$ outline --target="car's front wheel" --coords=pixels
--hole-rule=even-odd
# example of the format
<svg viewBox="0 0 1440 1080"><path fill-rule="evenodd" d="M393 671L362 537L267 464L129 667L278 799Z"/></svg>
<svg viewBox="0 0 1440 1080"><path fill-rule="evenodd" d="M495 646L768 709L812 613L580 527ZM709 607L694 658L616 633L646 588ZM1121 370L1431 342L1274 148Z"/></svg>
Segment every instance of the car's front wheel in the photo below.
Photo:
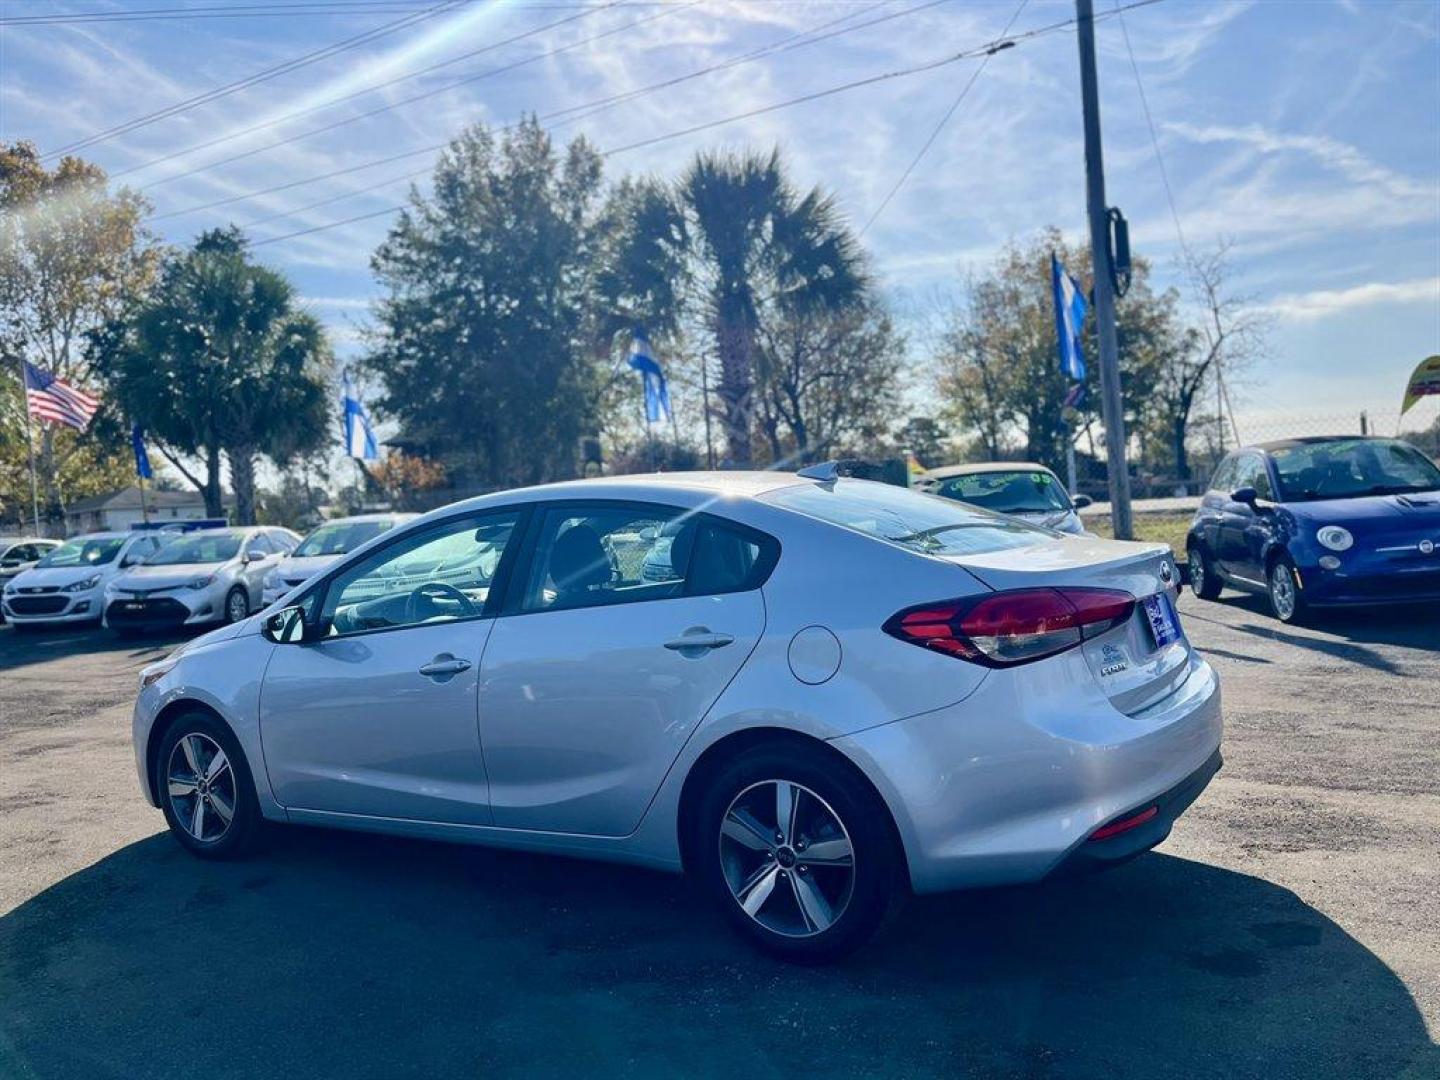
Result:
<svg viewBox="0 0 1440 1080"><path fill-rule="evenodd" d="M897 890L899 857L887 808L852 768L803 747L779 742L747 750L723 768L704 794L692 849L701 883L734 926L762 949L790 962L821 963L837 959L866 943L879 927Z"/></svg>
<svg viewBox="0 0 1440 1080"><path fill-rule="evenodd" d="M249 600L246 591L238 586L228 592L225 603L225 615L227 623L234 623L244 620L249 614Z"/></svg>
<svg viewBox="0 0 1440 1080"><path fill-rule="evenodd" d="M157 781L161 806L173 836L188 850L201 857L220 859L238 857L250 848L259 835L263 824L248 764L236 739L227 727L210 714L198 710L177 719L164 736L158 756Z"/></svg>
<svg viewBox="0 0 1440 1080"><path fill-rule="evenodd" d="M1196 597L1206 600L1218 599L1223 585L1216 574L1209 558L1197 542L1190 546L1187 555L1187 570L1192 591Z"/></svg>
<svg viewBox="0 0 1440 1080"><path fill-rule="evenodd" d="M1279 621L1289 624L1302 622L1306 614L1306 603L1297 580L1296 568L1288 555L1281 555L1272 562L1267 578L1267 593L1272 613Z"/></svg>

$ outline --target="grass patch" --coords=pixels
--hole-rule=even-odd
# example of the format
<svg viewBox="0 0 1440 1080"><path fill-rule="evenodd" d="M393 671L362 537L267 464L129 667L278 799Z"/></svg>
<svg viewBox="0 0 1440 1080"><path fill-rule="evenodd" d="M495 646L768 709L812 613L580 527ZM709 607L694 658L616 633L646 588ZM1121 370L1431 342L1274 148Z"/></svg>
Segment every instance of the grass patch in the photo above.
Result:
<svg viewBox="0 0 1440 1080"><path fill-rule="evenodd" d="M1135 540L1166 543L1182 562L1185 556L1186 536L1194 515L1190 513L1162 514L1136 514L1133 518ZM1083 519L1086 528L1100 536L1108 538L1113 536L1109 515L1101 517L1087 517Z"/></svg>

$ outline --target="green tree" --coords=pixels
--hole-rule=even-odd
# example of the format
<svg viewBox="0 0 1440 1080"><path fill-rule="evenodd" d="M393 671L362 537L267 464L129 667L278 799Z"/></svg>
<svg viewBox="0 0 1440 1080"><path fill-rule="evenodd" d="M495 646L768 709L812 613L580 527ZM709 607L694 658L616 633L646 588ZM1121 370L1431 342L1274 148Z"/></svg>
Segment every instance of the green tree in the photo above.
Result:
<svg viewBox="0 0 1440 1080"><path fill-rule="evenodd" d="M322 445L335 424L329 409L331 356L323 329L311 315L295 310L293 287L281 274L251 262L242 233L233 228L203 233L192 249L168 258L153 293L96 337L94 351L114 396L128 414L143 424L166 456L205 497L208 514L221 515L221 462L228 462L239 523L256 521L255 466L262 455L280 466ZM181 456L197 456L203 464L203 478L189 471Z"/></svg>
<svg viewBox="0 0 1440 1080"><path fill-rule="evenodd" d="M600 156L582 137L559 152L532 118L499 138L482 124L467 129L439 156L430 197L412 191L409 205L373 257L372 266L387 295L377 304L374 342L362 365L384 387L376 407L400 421L404 443L441 464L452 481L467 486L498 486L545 481L575 475L580 436L593 429L597 385L596 360L617 328L616 319L649 310L648 292L617 278L604 283L612 300L629 295L638 310L596 312L600 254L621 242L603 216Z"/></svg>
<svg viewBox="0 0 1440 1080"><path fill-rule="evenodd" d="M701 153L678 181L678 200L685 213L685 237L696 283L702 292L705 320L720 362L721 376L717 389L730 462L735 465L751 464L755 382L760 331L765 310L782 302L791 316L839 310L860 298L868 281L857 241L845 223L833 197L816 188L802 195L793 188L778 151L767 154Z"/></svg>
<svg viewBox="0 0 1440 1080"><path fill-rule="evenodd" d="M947 415L963 430L976 433L988 458L997 459L1018 451L1028 458L1063 472L1066 442L1073 437L1074 426L1063 405L1071 383L1059 369L1050 266L1052 250L1083 286L1091 276L1087 252L1066 246L1057 230L1048 230L1026 246L1008 244L989 269L966 280L960 302L948 310L937 356L938 384ZM1154 295L1149 285L1149 265L1137 258L1128 294L1117 303L1117 330L1126 425L1142 431L1158 368L1179 333L1174 316L1175 294ZM1079 420L1094 420L1100 399L1098 353L1090 318L1081 339L1088 362L1085 401Z"/></svg>
<svg viewBox="0 0 1440 1080"><path fill-rule="evenodd" d="M47 171L32 144L0 144L0 370L0 394L8 401L21 401L16 358L21 357L88 391L95 391L95 375L85 346L89 335L112 319L151 284L160 255L141 225L148 204L128 188L111 193L103 169L69 156ZM52 530L59 526L67 499L97 493L96 484L113 484L118 476L130 477L123 465L129 452L124 442L114 439L117 423L79 436L67 428L40 423L36 451L42 511ZM24 456L24 413L17 407L0 416L5 457ZM28 475L22 493L6 484L4 500L30 502Z"/></svg>

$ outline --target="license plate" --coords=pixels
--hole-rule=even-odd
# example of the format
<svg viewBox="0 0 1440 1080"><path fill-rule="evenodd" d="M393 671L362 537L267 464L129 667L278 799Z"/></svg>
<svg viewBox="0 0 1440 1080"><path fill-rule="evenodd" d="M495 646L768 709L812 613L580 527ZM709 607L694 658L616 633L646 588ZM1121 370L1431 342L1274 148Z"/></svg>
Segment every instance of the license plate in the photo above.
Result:
<svg viewBox="0 0 1440 1080"><path fill-rule="evenodd" d="M124 610L131 611L144 611L146 606L144 602L136 601L132 601L130 602L125 602L122 606Z"/></svg>
<svg viewBox="0 0 1440 1080"><path fill-rule="evenodd" d="M1157 648L1164 648L1173 643L1180 637L1178 618L1168 592L1163 592L1144 598L1143 606L1148 623Z"/></svg>

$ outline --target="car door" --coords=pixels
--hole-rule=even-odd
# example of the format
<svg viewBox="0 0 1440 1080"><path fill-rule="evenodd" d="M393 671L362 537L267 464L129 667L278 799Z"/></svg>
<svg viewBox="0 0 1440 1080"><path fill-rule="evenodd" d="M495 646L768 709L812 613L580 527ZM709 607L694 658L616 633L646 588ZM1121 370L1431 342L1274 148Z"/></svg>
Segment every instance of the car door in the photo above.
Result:
<svg viewBox="0 0 1440 1080"><path fill-rule="evenodd" d="M651 504L586 503L551 506L535 514L525 570L518 572L505 614L498 620L485 655L480 694L480 723L495 825L511 828L615 836L633 831L685 741L746 660L764 631L765 615L759 587L779 551L775 540L723 519Z"/></svg>
<svg viewBox="0 0 1440 1080"><path fill-rule="evenodd" d="M493 623L491 594L511 554L521 514L512 510L453 517L401 535L387 545L341 567L301 596L311 630L304 643L277 645L265 672L260 711L266 770L280 804L292 809L460 824L489 824L487 784L477 728L476 691L481 659Z"/></svg>
<svg viewBox="0 0 1440 1080"><path fill-rule="evenodd" d="M1265 524L1255 507L1235 500L1226 491L1220 525L1216 559L1228 578L1252 585L1263 585L1265 575L1259 561L1261 546L1259 534ZM1238 459L1232 483L1232 491L1247 487L1255 490L1260 498L1268 500L1272 495L1264 460L1258 453L1243 453Z"/></svg>

